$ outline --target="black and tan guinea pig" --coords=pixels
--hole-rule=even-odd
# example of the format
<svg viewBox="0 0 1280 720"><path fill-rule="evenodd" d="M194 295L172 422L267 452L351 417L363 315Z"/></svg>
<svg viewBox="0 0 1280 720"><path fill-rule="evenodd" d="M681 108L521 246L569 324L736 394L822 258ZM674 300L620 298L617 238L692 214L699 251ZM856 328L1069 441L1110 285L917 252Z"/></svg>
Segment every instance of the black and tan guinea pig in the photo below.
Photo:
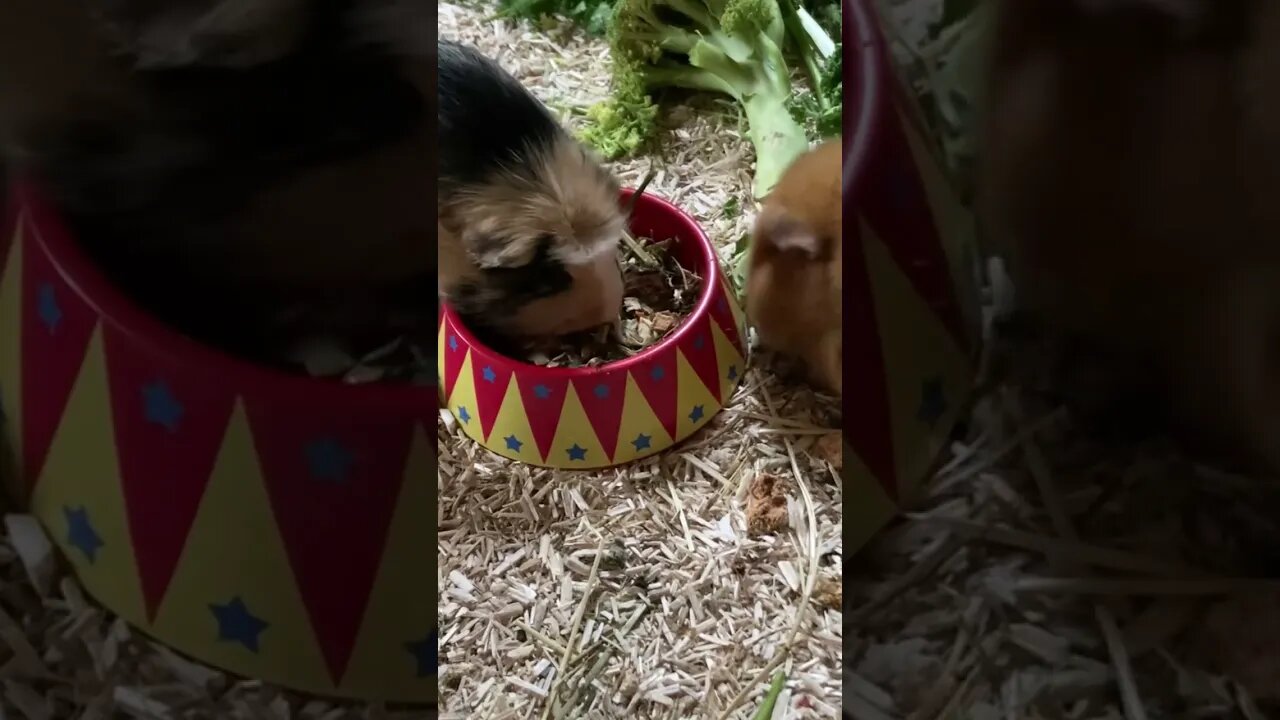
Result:
<svg viewBox="0 0 1280 720"><path fill-rule="evenodd" d="M280 303L324 301L336 306L390 292L418 304L432 324L436 258L434 218L434 52L426 13L415 0L106 0L0 0L0 156L12 169L36 176L93 258L129 293L182 331L225 345L256 342L241 336Z"/></svg>
<svg viewBox="0 0 1280 720"><path fill-rule="evenodd" d="M1247 0L1000 0L989 74L978 183L980 219L995 251L1007 253L1019 299L1037 325L1086 352L1078 370L1103 367L1109 379L1089 397L1064 380L1065 399L1097 417L1111 405L1148 401L1188 444L1241 467L1280 473L1280 201L1280 4Z"/></svg>
<svg viewBox="0 0 1280 720"><path fill-rule="evenodd" d="M754 224L745 293L748 318L756 328L762 346L802 360L814 382L840 395L842 388L842 259L841 140L828 140L796 159L764 201Z"/></svg>
<svg viewBox="0 0 1280 720"><path fill-rule="evenodd" d="M593 153L570 137L541 102L498 64L471 47L444 39L438 43L439 257L439 289L470 329L491 344L507 347L522 338L560 335L620 321L623 285L617 250L626 222L620 201L618 181L603 167Z"/></svg>

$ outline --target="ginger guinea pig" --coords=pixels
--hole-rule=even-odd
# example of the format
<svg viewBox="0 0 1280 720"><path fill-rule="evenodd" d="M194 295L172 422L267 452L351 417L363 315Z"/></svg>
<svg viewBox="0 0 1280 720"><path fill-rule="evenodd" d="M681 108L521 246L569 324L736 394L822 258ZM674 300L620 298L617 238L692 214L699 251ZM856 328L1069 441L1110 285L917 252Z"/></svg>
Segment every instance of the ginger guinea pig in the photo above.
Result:
<svg viewBox="0 0 1280 720"><path fill-rule="evenodd" d="M762 346L803 360L813 380L839 395L842 388L842 258L841 143L839 137L817 146L794 161L765 200L754 225L746 286L747 314L757 330Z"/></svg>
<svg viewBox="0 0 1280 720"><path fill-rule="evenodd" d="M440 290L469 328L491 344L505 344L517 338L560 335L619 321L624 287L616 249L625 227L617 180L602 167L594 155L568 135L539 101L500 65L470 47L441 39L439 46L438 98Z"/></svg>
<svg viewBox="0 0 1280 720"><path fill-rule="evenodd" d="M987 91L978 182L978 208L993 249L1006 252L1023 308L1049 332L1093 354L1091 366L1105 368L1113 382L1101 398L1087 397L1066 384L1067 403L1104 410L1118 398L1149 397L1189 443L1259 469L1280 470L1280 202L1280 6L1243 0L999 0Z"/></svg>

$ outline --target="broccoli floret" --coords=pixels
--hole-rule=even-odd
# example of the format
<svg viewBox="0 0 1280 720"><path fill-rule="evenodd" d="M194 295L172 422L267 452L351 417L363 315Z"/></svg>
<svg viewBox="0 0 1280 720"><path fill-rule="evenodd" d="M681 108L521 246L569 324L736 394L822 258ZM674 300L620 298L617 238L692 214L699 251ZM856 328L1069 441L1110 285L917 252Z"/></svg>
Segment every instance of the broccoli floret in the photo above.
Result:
<svg viewBox="0 0 1280 720"><path fill-rule="evenodd" d="M597 122L583 137L612 158L632 151L653 131L656 115L647 95L662 88L674 87L723 93L737 101L744 109L749 137L756 152L755 196L762 197L770 191L788 165L809 146L804 130L787 109L792 93L788 69L782 50L786 37L782 13L775 0L618 0L608 31L614 62L614 96L588 113Z"/></svg>
<svg viewBox="0 0 1280 720"><path fill-rule="evenodd" d="M821 140L840 134L842 129L842 47L837 45L833 54L817 68L817 81L812 83L811 92L794 95L790 107L793 115L810 133L811 137Z"/></svg>

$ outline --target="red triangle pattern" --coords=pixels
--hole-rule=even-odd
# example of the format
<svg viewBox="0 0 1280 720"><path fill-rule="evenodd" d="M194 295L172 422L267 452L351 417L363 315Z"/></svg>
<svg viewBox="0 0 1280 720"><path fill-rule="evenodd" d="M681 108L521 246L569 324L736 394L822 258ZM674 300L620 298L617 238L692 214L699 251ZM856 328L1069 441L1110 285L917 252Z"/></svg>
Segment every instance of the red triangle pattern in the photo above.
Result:
<svg viewBox="0 0 1280 720"><path fill-rule="evenodd" d="M861 234L851 202L845 204L846 217L856 221L845 225L846 234L852 233L853 249L845 258L852 283L845 286L845 323L844 364L845 386L852 389L843 402L846 430L845 437L874 476L882 482L889 497L896 500L898 483L893 448L892 423L885 362L882 351L873 295Z"/></svg>
<svg viewBox="0 0 1280 720"><path fill-rule="evenodd" d="M713 398L721 398L721 390L718 366L714 342L710 329L710 320L706 318L690 319L690 326L677 342L677 346L684 355Z"/></svg>
<svg viewBox="0 0 1280 720"><path fill-rule="evenodd" d="M601 371L582 378L574 377L572 382L588 419L595 430L598 440L611 461L615 453L621 426L627 371Z"/></svg>
<svg viewBox="0 0 1280 720"><path fill-rule="evenodd" d="M862 183L859 204L868 224L886 244L892 256L910 283L961 347L970 346L944 247L899 115L891 105L886 107L884 121L879 124L878 147L867 177L881 178L881 181Z"/></svg>
<svg viewBox="0 0 1280 720"><path fill-rule="evenodd" d="M472 371L477 405L476 411L479 417L484 439L489 437L506 394L512 373L509 363L495 361L474 346L471 350Z"/></svg>
<svg viewBox="0 0 1280 720"><path fill-rule="evenodd" d="M541 458L545 462L550 452L565 400L569 383L563 374L546 372L535 369L522 369L516 378L528 422Z"/></svg>
<svg viewBox="0 0 1280 720"><path fill-rule="evenodd" d="M64 280L38 243L34 224L27 218L24 222L21 338L23 445L23 468L27 489L31 490L40 476L51 443L86 355L87 347L99 317ZM59 233L64 231L54 223L43 223L39 232Z"/></svg>
<svg viewBox="0 0 1280 720"><path fill-rule="evenodd" d="M202 382L200 376L178 368L165 358L140 353L138 344L109 325L104 325L104 346L123 493L148 619L152 621L172 578L209 479L231 415L235 397L223 384Z"/></svg>
<svg viewBox="0 0 1280 720"><path fill-rule="evenodd" d="M451 394L461 371L468 347L457 334L450 319L445 319L445 336L443 342L445 343L444 372L445 385L444 394L446 401Z"/></svg>
<svg viewBox="0 0 1280 720"><path fill-rule="evenodd" d="M393 417L379 423L333 425L331 417L311 407L283 408L258 404L246 398L246 409L274 515L305 607L335 685L341 683L375 581L404 474L416 418Z"/></svg>
<svg viewBox="0 0 1280 720"><path fill-rule="evenodd" d="M675 438L678 427L678 399L676 354L674 349L668 349L644 365L631 370L631 375L653 411L671 438Z"/></svg>
<svg viewBox="0 0 1280 720"><path fill-rule="evenodd" d="M721 330L729 341L745 356L745 348L738 328L729 305L730 300L727 295L727 290L724 283L716 283L717 291L713 296L711 308L711 318Z"/></svg>

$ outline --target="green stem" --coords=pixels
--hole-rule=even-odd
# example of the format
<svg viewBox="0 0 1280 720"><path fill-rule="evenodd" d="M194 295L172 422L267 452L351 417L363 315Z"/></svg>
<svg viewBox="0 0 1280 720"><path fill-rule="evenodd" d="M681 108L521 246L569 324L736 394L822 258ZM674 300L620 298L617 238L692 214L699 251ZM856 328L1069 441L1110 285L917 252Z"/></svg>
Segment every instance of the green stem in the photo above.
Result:
<svg viewBox="0 0 1280 720"><path fill-rule="evenodd" d="M801 22L797 12L794 0L779 0L786 32L795 44L797 53L801 59L813 93L822 112L828 111L830 103L824 94L821 72L817 59L817 47Z"/></svg>
<svg viewBox="0 0 1280 720"><path fill-rule="evenodd" d="M785 684L785 677L780 670L774 676L770 688L757 712L753 715L753 720L769 720L772 716L776 703Z"/></svg>
<svg viewBox="0 0 1280 720"><path fill-rule="evenodd" d="M794 160L808 149L808 140L804 129L792 116L785 104L785 96L754 94L744 98L743 102L748 128L748 134L756 152L756 169L753 189L755 198L760 199L768 194Z"/></svg>

